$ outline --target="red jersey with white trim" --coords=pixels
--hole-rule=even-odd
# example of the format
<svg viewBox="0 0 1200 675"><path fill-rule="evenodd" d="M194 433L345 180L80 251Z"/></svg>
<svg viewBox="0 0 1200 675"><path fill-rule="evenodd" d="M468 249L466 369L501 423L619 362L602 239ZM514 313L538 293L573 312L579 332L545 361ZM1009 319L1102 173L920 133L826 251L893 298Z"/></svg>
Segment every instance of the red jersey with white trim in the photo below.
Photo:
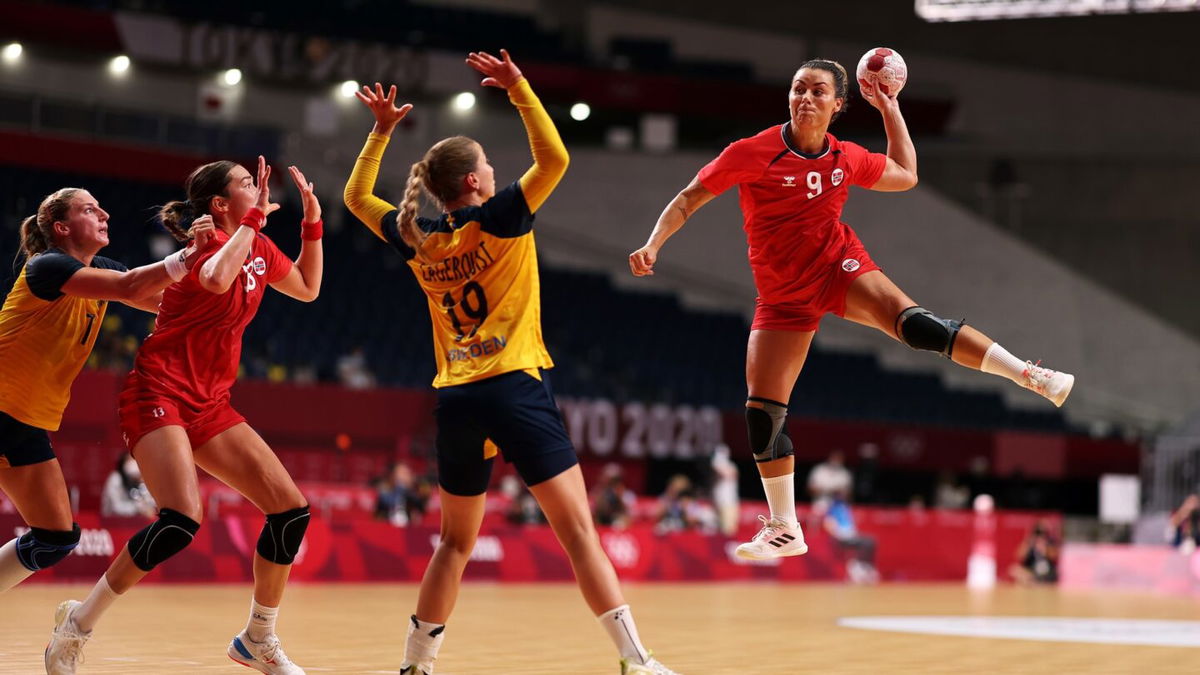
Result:
<svg viewBox="0 0 1200 675"><path fill-rule="evenodd" d="M704 188L717 195L738 184L748 243L748 255L761 301L770 304L808 300L816 296L825 282L825 270L838 259L852 232L840 219L850 184L869 187L880 179L886 166L886 156L827 134L825 151L814 155L804 154L791 146L787 123L766 129L755 136L732 143L697 174Z"/></svg>
<svg viewBox="0 0 1200 675"><path fill-rule="evenodd" d="M134 362L134 372L145 386L158 393L167 395L197 410L204 408L212 401L227 395L237 376L243 332L258 310L267 286L284 278L294 265L266 235L257 234L241 270L228 290L219 295L201 287L198 277L203 264L231 239L224 231L217 230L214 243L201 255L185 278L165 288L154 331L144 341Z"/></svg>

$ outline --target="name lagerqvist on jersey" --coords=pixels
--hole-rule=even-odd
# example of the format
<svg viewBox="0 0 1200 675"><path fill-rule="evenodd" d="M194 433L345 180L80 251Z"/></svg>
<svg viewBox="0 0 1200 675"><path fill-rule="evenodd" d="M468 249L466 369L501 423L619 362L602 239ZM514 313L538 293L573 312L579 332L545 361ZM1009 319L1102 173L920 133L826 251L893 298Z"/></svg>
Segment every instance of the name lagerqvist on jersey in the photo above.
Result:
<svg viewBox="0 0 1200 675"><path fill-rule="evenodd" d="M462 254L449 257L433 265L421 265L421 271L422 279L426 282L439 282L456 281L469 279L485 269L495 261L491 253L487 251L485 242L480 242L478 247Z"/></svg>

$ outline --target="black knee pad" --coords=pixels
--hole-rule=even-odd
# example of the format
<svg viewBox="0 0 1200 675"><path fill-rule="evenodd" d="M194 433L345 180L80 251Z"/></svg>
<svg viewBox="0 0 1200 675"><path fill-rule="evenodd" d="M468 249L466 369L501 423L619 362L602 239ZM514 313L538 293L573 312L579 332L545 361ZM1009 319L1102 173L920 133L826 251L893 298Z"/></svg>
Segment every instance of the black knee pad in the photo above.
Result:
<svg viewBox="0 0 1200 675"><path fill-rule="evenodd" d="M265 559L276 564L289 565L293 563L305 534L310 518L309 505L276 514L268 514L257 544L257 552Z"/></svg>
<svg viewBox="0 0 1200 675"><path fill-rule="evenodd" d="M158 519L132 536L126 547L135 565L140 569L148 572L185 548L191 543L200 526L197 522L179 512L166 508L159 510Z"/></svg>
<svg viewBox="0 0 1200 675"><path fill-rule="evenodd" d="M18 559L25 568L35 572L53 566L69 555L76 547L80 541L81 531L78 524L74 523L71 531L57 531L33 527L18 539L16 545L16 552Z"/></svg>
<svg viewBox="0 0 1200 675"><path fill-rule="evenodd" d="M786 419L787 409L786 405L765 398L749 397L746 404L746 420L751 451L756 462L765 462L793 455L793 446L786 430Z"/></svg>
<svg viewBox="0 0 1200 675"><path fill-rule="evenodd" d="M941 319L918 305L905 310L898 315L895 327L897 335L901 341L912 349L936 352L950 359L956 337L965 322Z"/></svg>

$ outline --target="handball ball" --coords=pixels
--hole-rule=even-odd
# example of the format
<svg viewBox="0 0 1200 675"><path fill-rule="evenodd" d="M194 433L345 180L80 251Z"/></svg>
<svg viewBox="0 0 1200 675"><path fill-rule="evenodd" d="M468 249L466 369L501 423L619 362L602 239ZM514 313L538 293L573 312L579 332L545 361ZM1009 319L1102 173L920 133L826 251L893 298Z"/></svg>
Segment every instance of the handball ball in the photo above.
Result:
<svg viewBox="0 0 1200 675"><path fill-rule="evenodd" d="M879 47L870 50L862 56L857 66L856 75L857 79L864 80L873 85L884 94L893 96L899 93L906 83L908 71L904 60L898 52L888 48Z"/></svg>

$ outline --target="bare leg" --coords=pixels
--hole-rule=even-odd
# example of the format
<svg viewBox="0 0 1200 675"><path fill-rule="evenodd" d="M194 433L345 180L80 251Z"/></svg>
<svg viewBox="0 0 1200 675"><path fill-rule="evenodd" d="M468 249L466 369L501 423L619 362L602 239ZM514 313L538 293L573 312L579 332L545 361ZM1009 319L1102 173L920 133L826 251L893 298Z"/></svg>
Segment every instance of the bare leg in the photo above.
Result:
<svg viewBox="0 0 1200 675"><path fill-rule="evenodd" d="M746 376L748 396L776 401L785 405L789 402L793 387L802 369L816 331L803 332L754 330L750 334L747 347ZM794 457L788 456L782 458L756 464L763 479L794 474Z"/></svg>
<svg viewBox="0 0 1200 675"><path fill-rule="evenodd" d="M74 525L69 497L60 464L56 458L34 464L0 469L0 489L7 494L26 523L31 527L65 533L72 531ZM18 584L33 573L21 563L16 551L16 539L0 547L0 594Z"/></svg>
<svg viewBox="0 0 1200 675"><path fill-rule="evenodd" d="M918 304L897 287L883 272L876 270L862 275L853 282L848 290L845 318L860 324L878 329L894 339L899 340L894 323L901 312ZM995 342L972 326L963 326L954 341L952 360L960 365L978 370L988 349Z"/></svg>
<svg viewBox="0 0 1200 675"><path fill-rule="evenodd" d="M266 514L280 513L305 506L307 502L283 465L262 438L245 422L225 431L208 441L195 452L196 464L215 477L239 492ZM266 560L256 551L252 557L255 582L254 600L265 607L276 607L280 605L291 567Z"/></svg>
<svg viewBox="0 0 1200 675"><path fill-rule="evenodd" d="M440 541L426 569L420 587L416 615L422 621L437 624L446 623L456 603L462 576L472 551L483 519L486 495L466 496L452 495L441 488L440 492L442 509Z"/></svg>
<svg viewBox="0 0 1200 675"><path fill-rule="evenodd" d="M576 465L554 477L530 488L570 560L582 593L590 609L597 615L625 603L614 568L603 549L592 519L585 486L580 468Z"/></svg>

